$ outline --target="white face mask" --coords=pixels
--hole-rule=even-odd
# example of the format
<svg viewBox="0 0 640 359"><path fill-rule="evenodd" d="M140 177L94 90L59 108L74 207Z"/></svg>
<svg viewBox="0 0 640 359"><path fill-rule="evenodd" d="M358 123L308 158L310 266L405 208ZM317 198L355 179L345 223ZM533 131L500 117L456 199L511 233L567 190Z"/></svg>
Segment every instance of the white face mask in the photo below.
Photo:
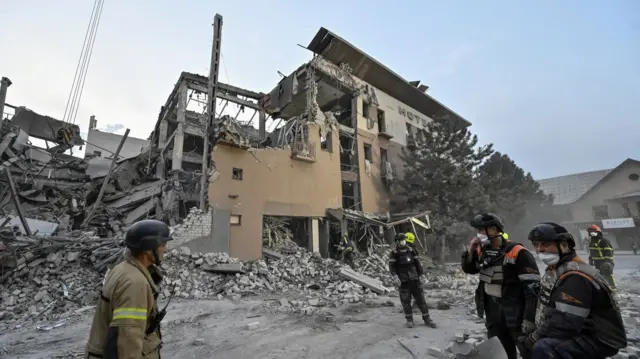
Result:
<svg viewBox="0 0 640 359"><path fill-rule="evenodd" d="M404 240L400 241L399 240L399 244L402 246L405 246L406 245L406 241Z"/></svg>
<svg viewBox="0 0 640 359"><path fill-rule="evenodd" d="M592 237L597 237L598 235L598 233L596 232L589 232L589 235Z"/></svg>
<svg viewBox="0 0 640 359"><path fill-rule="evenodd" d="M490 241L487 235L479 233L477 233L477 238L480 239L482 245L485 245L489 243Z"/></svg>
<svg viewBox="0 0 640 359"><path fill-rule="evenodd" d="M538 253L538 256L542 262L548 265L552 265L557 264L560 258L559 254L555 253Z"/></svg>

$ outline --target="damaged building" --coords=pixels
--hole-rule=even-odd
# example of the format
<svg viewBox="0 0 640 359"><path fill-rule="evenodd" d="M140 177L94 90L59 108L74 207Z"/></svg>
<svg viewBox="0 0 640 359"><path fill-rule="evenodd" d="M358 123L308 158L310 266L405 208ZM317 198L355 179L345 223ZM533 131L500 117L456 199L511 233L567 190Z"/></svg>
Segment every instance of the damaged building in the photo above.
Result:
<svg viewBox="0 0 640 359"><path fill-rule="evenodd" d="M242 89L230 90L223 86L222 90L258 100L258 105L243 103L258 114L258 128L228 118L213 154L215 166L209 187L209 203L212 208L211 237L214 248L227 250L232 256L247 260L259 258L263 256L263 244L259 238L271 243L270 227L287 223L296 243L325 256L332 256L340 237L350 235L364 250L390 237L389 224L407 222L408 217L392 223L398 217L389 213L394 179L401 174L402 164L399 155L403 146L415 146L415 137L423 135L426 124L435 116L447 116L453 121L468 122L427 94L427 87L417 82L408 82L338 36L322 28L307 47L315 54L313 59L282 79L270 93L262 96ZM184 110L189 90L206 94L207 78L184 73L165 107L169 107L178 92L182 99L170 114L164 114L156 126L157 142L166 144L177 139L172 133L182 124L186 143L191 141L202 149L204 116ZM172 169L184 176L194 176L200 170L200 155L194 149L194 165L189 175L185 173L187 166L177 165L181 153L189 152L173 145ZM270 132L265 131L268 116L283 123ZM179 200L195 206L195 198L184 197ZM423 219L415 222L426 226Z"/></svg>

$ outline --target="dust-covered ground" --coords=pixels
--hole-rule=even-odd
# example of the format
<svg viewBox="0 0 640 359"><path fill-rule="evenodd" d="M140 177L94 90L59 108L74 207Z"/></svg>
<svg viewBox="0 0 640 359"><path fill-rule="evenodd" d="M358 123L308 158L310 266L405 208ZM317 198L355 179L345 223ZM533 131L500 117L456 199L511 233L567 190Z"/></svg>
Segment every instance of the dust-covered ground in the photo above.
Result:
<svg viewBox="0 0 640 359"><path fill-rule="evenodd" d="M419 312L415 313L416 328L411 329L405 328L403 315L397 298L378 298L373 305L356 304L339 308L325 308L312 316L294 316L278 313L270 313L263 301L250 300L233 303L229 301L185 301L170 305L163 330L163 357L184 359L208 357L223 358L350 358L413 358L399 342L404 343L419 358L433 358L426 353L429 346L444 347L456 332L483 328L483 324L468 314L468 308L459 307L448 310L431 310L432 316L439 326L438 330L429 328L422 323ZM47 331L40 331L30 326L15 332L0 334L0 358L25 359L80 358L88 333L92 313L88 312L73 321ZM247 328L248 323L260 322L258 328Z"/></svg>

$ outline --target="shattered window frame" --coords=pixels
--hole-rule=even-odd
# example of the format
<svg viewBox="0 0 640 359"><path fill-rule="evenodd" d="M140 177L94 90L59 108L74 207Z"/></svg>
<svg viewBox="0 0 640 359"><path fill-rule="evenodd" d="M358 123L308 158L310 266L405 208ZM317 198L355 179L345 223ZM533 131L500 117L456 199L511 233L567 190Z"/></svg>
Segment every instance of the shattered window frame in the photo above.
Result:
<svg viewBox="0 0 640 359"><path fill-rule="evenodd" d="M332 131L328 131L326 134L326 138L321 136L320 149L332 153L333 151L332 135Z"/></svg>
<svg viewBox="0 0 640 359"><path fill-rule="evenodd" d="M364 143L363 146L364 159L367 160L371 163L373 162L372 160L373 156L372 145L367 143Z"/></svg>
<svg viewBox="0 0 640 359"><path fill-rule="evenodd" d="M377 112L378 132L385 133L387 133L385 111L378 108Z"/></svg>
<svg viewBox="0 0 640 359"><path fill-rule="evenodd" d="M233 168L232 171L232 179L235 180L243 180L243 169L239 168Z"/></svg>
<svg viewBox="0 0 640 359"><path fill-rule="evenodd" d="M363 101L362 104L362 114L363 118L369 119L370 113L370 104L365 101Z"/></svg>

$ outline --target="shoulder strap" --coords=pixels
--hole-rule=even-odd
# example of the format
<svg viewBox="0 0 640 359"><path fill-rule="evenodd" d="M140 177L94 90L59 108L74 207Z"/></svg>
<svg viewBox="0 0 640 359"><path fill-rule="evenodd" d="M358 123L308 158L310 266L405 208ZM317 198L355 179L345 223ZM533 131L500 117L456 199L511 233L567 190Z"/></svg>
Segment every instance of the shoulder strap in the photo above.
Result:
<svg viewBox="0 0 640 359"><path fill-rule="evenodd" d="M526 249L522 244L513 242L509 242L505 247L504 263L507 264L515 264L519 253L522 250L526 250Z"/></svg>

